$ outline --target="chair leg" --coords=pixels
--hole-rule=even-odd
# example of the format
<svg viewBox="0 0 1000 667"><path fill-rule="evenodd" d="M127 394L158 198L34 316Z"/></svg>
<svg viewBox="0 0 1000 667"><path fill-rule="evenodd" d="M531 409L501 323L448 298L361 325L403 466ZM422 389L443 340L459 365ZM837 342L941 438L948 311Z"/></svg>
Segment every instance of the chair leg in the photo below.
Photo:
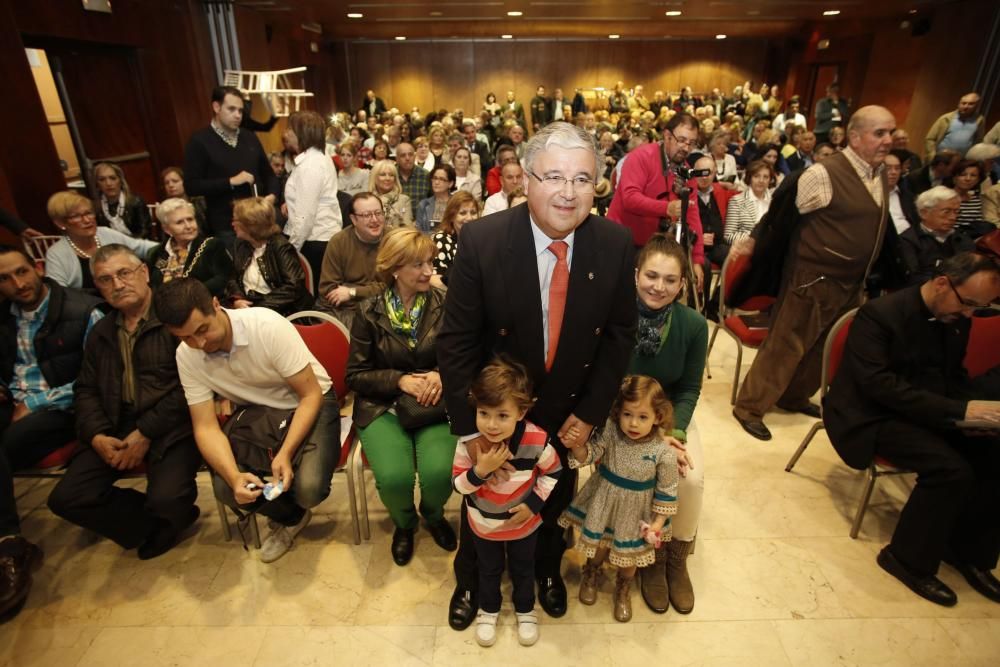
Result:
<svg viewBox="0 0 1000 667"><path fill-rule="evenodd" d="M794 454L789 460L785 468L786 473L791 471L816 434L823 426L823 422L819 420L814 423Z"/></svg>
<svg viewBox="0 0 1000 667"><path fill-rule="evenodd" d="M874 464L871 464L867 471L867 477L865 489L854 520L850 533L851 539L856 539L858 534L872 494L878 475Z"/></svg>
<svg viewBox="0 0 1000 667"><path fill-rule="evenodd" d="M361 525L361 532L362 538L366 541L370 540L370 528L367 504L366 490L366 486L364 482L364 474L362 454L362 449L359 441L351 458L350 469L349 473L354 477L355 490L359 505L359 510Z"/></svg>
<svg viewBox="0 0 1000 667"><path fill-rule="evenodd" d="M733 384L731 400L731 405L735 405L739 384L742 363L743 347L742 343L737 339L737 358Z"/></svg>
<svg viewBox="0 0 1000 667"><path fill-rule="evenodd" d="M719 324L715 322L706 353L705 370L707 379L712 379L709 361L711 352L713 348L715 340L719 330Z"/></svg>
<svg viewBox="0 0 1000 667"><path fill-rule="evenodd" d="M225 505L220 500L216 499L217 511L220 518L224 539L228 542L232 540L232 529L228 519L227 510Z"/></svg>
<svg viewBox="0 0 1000 667"><path fill-rule="evenodd" d="M347 479L348 491L352 521L353 536L355 545L361 545L359 515L358 517L356 490L354 474L350 464L351 457L349 457L347 466L345 470L345 475Z"/></svg>
<svg viewBox="0 0 1000 667"><path fill-rule="evenodd" d="M256 549L261 549L261 542L257 518L257 514L255 512L249 516L248 527L252 540L253 544Z"/></svg>

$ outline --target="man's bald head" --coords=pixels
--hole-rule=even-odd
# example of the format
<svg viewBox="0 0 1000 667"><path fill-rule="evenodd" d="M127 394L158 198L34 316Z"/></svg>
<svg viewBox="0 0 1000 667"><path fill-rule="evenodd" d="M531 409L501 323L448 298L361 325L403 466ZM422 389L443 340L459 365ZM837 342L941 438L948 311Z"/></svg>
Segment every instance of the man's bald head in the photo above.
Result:
<svg viewBox="0 0 1000 667"><path fill-rule="evenodd" d="M872 167L879 167L892 147L892 133L895 129L895 118L887 108L875 105L869 105L859 109L851 116L847 129L850 148Z"/></svg>

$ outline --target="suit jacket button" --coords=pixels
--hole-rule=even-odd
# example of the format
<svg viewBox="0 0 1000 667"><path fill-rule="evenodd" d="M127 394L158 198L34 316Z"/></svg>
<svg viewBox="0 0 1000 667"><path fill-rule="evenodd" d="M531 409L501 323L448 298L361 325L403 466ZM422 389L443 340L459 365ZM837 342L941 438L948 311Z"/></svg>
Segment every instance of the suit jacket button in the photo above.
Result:
<svg viewBox="0 0 1000 667"><path fill-rule="evenodd" d="M600 335L602 330L601 329L600 327L599 327L595 329L595 335Z"/></svg>
<svg viewBox="0 0 1000 667"><path fill-rule="evenodd" d="M501 328L500 330L499 328L498 334L501 336L506 336L507 334L508 333L506 328Z"/></svg>

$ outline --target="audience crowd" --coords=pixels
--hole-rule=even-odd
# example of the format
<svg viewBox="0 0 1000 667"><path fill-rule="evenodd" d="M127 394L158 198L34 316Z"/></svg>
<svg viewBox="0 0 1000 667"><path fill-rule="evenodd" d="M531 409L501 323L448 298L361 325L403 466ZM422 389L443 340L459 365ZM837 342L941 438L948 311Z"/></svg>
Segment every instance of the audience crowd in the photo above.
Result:
<svg viewBox="0 0 1000 667"><path fill-rule="evenodd" d="M282 136L284 151L267 155L255 133L272 127L250 121L242 91L224 86L213 91L210 123L189 138L184 164L163 170L161 201L151 206L131 190L119 165L100 162L92 170L94 200L72 191L52 193L47 213L60 234L39 259L26 243L40 234L5 213L2 223L25 239L27 248L0 246L2 398L0 405L0 614L16 613L27 597L42 551L21 534L12 478L17 471L41 467L69 443L78 443L47 503L53 512L151 560L189 536L199 516L195 474L207 464L215 496L241 519L258 512L269 520L259 559L272 563L287 552L327 495L340 453L340 409L346 398L285 317L308 309L330 314L351 333L345 374L360 442L394 526L392 559L404 567L413 555L421 520L440 549L457 551L449 623L459 631L475 623L477 642L494 643L505 559L513 582L518 640L528 646L540 637L535 601L553 618L566 613L567 593L560 570L569 525L588 558L578 599L594 605L605 559L618 568L613 618L630 620L629 584L638 571L642 598L656 613L692 611L696 596L687 568L701 514L705 478L703 444L694 416L704 373L710 320L724 319L740 298L720 293L717 276L727 263L750 258L741 291L774 296L766 337L734 404L733 416L755 439L771 439L763 416L775 407L824 419L835 446L850 466L866 468L878 454L921 473L896 533L877 563L922 597L950 606L958 597L935 576L942 560L958 569L976 590L999 604L997 519L1000 508L1000 368L973 382L961 370L972 313L989 316L1000 294L1000 124L988 131L973 92L930 126L919 155L888 109L871 105L854 110L834 82L812 110L774 85L745 83L731 92L646 92L619 82L597 97L539 86L528 104L489 92L479 110L399 111L369 89L359 108L325 117L309 110L291 113ZM862 305L825 412L810 400L819 386L823 344L835 320ZM453 491L464 497L457 527L443 510ZM576 494L577 468L594 463L592 483ZM145 493L116 483L135 473L147 477ZM652 466L627 453L641 442Z"/></svg>

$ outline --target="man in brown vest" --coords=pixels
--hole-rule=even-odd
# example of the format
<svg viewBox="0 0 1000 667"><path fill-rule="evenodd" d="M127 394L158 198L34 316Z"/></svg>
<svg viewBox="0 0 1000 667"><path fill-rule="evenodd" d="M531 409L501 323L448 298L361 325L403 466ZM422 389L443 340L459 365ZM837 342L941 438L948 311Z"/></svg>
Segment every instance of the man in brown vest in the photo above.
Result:
<svg viewBox="0 0 1000 667"><path fill-rule="evenodd" d="M772 438L762 416L773 406L819 418L819 408L809 400L820 386L823 343L831 326L843 314L860 303L864 283L878 255L888 219L887 183L882 164L891 147L895 120L886 108L868 105L855 112L848 125L849 148L809 168L800 176L795 203L802 220L793 234L783 271L783 282L769 333L756 357L739 394L733 414L747 432L762 441ZM752 252L752 241L732 251Z"/></svg>

